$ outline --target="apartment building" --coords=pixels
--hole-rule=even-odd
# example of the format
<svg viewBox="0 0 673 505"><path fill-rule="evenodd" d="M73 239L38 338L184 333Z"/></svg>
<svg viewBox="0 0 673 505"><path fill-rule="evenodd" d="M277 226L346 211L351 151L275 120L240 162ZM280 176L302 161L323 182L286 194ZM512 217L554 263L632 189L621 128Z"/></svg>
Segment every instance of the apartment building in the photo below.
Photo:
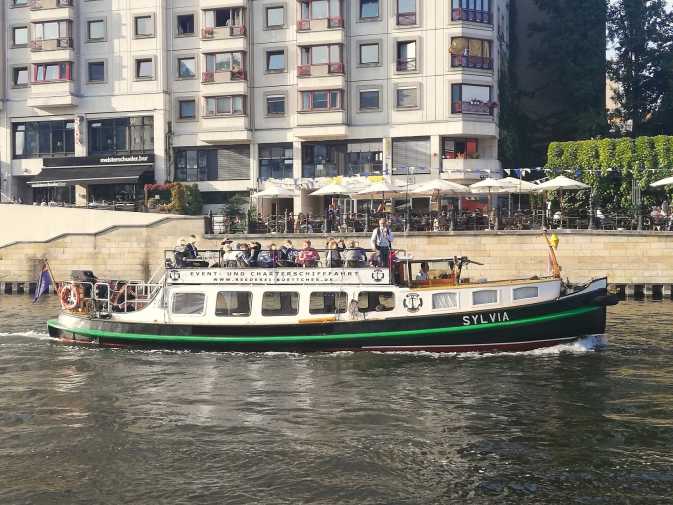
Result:
<svg viewBox="0 0 673 505"><path fill-rule="evenodd" d="M246 195L272 181L284 181L302 189L300 196L280 204L297 212L318 212L326 202L308 195L310 189L338 178L389 178L405 184L440 177L464 183L499 174L497 155L497 79L499 64L507 49L508 0L4 0L1 14L6 33L2 49L6 61L0 107L0 158L3 197L33 201L57 199L81 205L105 200L141 198L143 183L177 181L198 184L209 208L222 207L235 193Z"/></svg>

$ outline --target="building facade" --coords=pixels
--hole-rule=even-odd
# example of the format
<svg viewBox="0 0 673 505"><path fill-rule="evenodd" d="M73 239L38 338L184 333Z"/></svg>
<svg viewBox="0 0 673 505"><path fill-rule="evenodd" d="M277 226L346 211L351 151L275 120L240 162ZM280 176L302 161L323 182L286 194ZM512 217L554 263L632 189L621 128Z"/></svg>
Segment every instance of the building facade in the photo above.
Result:
<svg viewBox="0 0 673 505"><path fill-rule="evenodd" d="M0 108L0 159L3 199L21 199L26 202L57 199L81 205L114 199L138 199L143 183L173 181L198 184L208 208L221 207L235 194L246 194L272 181L283 180L303 189L301 195L284 204L296 212L317 212L325 202L308 195L309 189L339 178L390 178L403 184L441 177L463 183L498 174L497 79L500 62L506 55L508 35L507 0L3 0L1 15L6 34L2 43L5 65Z"/></svg>

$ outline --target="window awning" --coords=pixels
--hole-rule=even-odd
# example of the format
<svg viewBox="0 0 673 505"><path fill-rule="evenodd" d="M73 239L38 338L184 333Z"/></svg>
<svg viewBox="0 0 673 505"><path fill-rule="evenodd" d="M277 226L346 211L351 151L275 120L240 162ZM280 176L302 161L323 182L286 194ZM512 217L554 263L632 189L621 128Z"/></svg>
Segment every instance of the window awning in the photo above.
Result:
<svg viewBox="0 0 673 505"><path fill-rule="evenodd" d="M132 166L116 165L118 166L88 167L44 168L40 173L27 183L33 187L51 187L77 185L104 184L132 184L140 182L151 182L154 178L152 165L136 165Z"/></svg>

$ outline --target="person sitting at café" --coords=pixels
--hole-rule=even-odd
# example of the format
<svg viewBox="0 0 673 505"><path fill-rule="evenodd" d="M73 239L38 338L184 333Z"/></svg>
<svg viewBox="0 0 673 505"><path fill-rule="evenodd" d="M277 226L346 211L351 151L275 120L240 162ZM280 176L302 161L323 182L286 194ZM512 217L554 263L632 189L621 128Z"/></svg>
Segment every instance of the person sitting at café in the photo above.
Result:
<svg viewBox="0 0 673 505"><path fill-rule="evenodd" d="M350 268L360 268L366 266L367 261L366 254L365 250L359 246L359 242L353 240L349 242L349 246L345 252L346 266Z"/></svg>
<svg viewBox="0 0 673 505"><path fill-rule="evenodd" d="M427 262L422 262L420 266L420 270L416 277L417 282L418 281L428 281L429 279L429 266Z"/></svg>
<svg viewBox="0 0 673 505"><path fill-rule="evenodd" d="M329 268L339 268L343 266L341 255L338 248L338 243L333 239L328 242L327 246L326 261L326 266Z"/></svg>
<svg viewBox="0 0 673 505"><path fill-rule="evenodd" d="M299 253L297 260L297 264L304 267L313 267L317 266L318 262L320 261L320 257L318 251L312 247L310 240L306 240L302 249Z"/></svg>

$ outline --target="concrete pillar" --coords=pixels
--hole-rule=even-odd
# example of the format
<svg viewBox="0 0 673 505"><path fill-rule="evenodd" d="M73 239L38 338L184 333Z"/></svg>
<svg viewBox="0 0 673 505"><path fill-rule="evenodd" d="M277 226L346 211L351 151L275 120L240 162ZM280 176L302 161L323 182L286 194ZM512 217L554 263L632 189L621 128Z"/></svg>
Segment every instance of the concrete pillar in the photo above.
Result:
<svg viewBox="0 0 673 505"><path fill-rule="evenodd" d="M88 186L82 185L75 185L75 206L80 207L86 207L88 203Z"/></svg>
<svg viewBox="0 0 673 505"><path fill-rule="evenodd" d="M383 173L387 180L390 180L392 176L392 137L385 137L382 139L383 161Z"/></svg>
<svg viewBox="0 0 673 505"><path fill-rule="evenodd" d="M302 141L293 141L293 179L298 182L300 182L302 177ZM300 188L297 186L298 195L294 199L294 213L297 214L304 211L303 198L301 195Z"/></svg>
<svg viewBox="0 0 673 505"><path fill-rule="evenodd" d="M154 141L155 163L154 171L155 177L157 183L165 183L169 178L169 167L167 162L166 149L166 114L164 110L155 110L154 119Z"/></svg>
<svg viewBox="0 0 673 505"><path fill-rule="evenodd" d="M431 164L431 173L433 177L439 178L439 174L441 170L441 162L442 158L441 153L441 137L438 135L432 135L430 138Z"/></svg>
<svg viewBox="0 0 673 505"><path fill-rule="evenodd" d="M259 151L257 143L252 142L250 145L250 186L256 188L259 177Z"/></svg>

